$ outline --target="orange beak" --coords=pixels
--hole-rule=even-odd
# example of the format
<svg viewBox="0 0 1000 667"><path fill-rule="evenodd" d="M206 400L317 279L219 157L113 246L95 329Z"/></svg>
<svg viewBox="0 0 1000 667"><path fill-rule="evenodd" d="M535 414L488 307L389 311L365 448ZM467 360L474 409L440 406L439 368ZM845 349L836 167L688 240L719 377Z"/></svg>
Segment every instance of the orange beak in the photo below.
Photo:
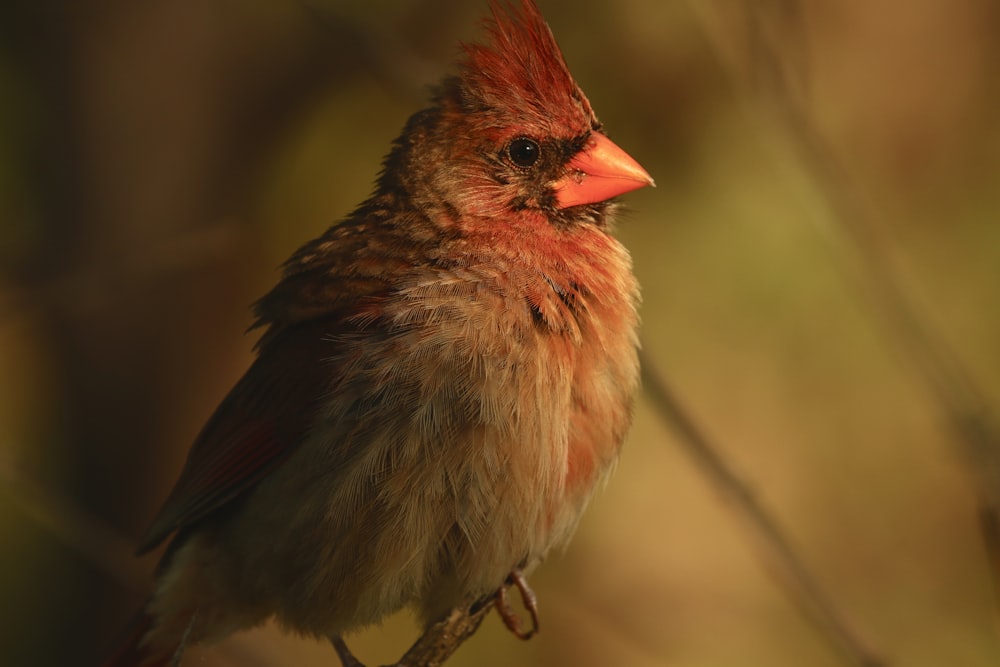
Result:
<svg viewBox="0 0 1000 667"><path fill-rule="evenodd" d="M568 172L554 183L559 209L573 206L601 202L616 196L648 185L656 187L653 179L634 159L604 135L594 132L586 145L567 165Z"/></svg>

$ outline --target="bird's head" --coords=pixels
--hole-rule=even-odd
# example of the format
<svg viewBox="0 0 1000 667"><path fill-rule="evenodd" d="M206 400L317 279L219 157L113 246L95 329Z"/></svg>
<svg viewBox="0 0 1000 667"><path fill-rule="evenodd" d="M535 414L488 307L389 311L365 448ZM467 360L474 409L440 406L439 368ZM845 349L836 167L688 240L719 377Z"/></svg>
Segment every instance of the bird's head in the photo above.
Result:
<svg viewBox="0 0 1000 667"><path fill-rule="evenodd" d="M542 213L553 224L563 225L581 221L603 222L608 199L654 183L644 169L604 134L591 105L571 75L555 39L532 0L524 0L518 7L492 2L492 16L485 21L488 41L464 45L458 74L445 80L434 96L434 106L413 116L385 167L387 174L402 168L401 181L417 186L406 188L434 198L456 220L494 219L518 210Z"/></svg>

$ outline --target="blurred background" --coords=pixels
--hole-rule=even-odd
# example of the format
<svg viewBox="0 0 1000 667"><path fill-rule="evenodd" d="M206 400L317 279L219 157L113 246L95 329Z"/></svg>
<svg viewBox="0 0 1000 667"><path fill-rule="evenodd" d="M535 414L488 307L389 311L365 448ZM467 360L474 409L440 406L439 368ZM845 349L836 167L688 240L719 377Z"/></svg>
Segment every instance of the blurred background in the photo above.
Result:
<svg viewBox="0 0 1000 667"><path fill-rule="evenodd" d="M893 271L928 323L995 407L1000 403L1000 6L989 0L774 0L764 3L640 0L540 2L578 80L614 138L653 174L659 187L630 194L618 234L631 249L644 290L643 333L648 356L761 503L771 510L854 630L891 666L992 665L1000 663L995 599L977 517L976 465L962 461L953 429L901 341L887 334L835 202L844 198L874 242L876 265ZM250 304L274 283L283 259L367 197L381 158L409 115L426 104L426 88L450 70L458 41L474 39L487 3L443 0L256 1L14 0L0 8L0 658L4 666L93 664L108 652L146 592L156 557L134 560L130 551L176 479L192 437L251 360ZM528 643L516 641L492 615L449 665L832 666L851 664L777 585L749 534L649 400L642 399L618 472L593 502L570 549L545 563L532 580L541 602L542 633ZM263 628L189 655L185 665L335 665L330 647ZM801 155L774 93L774 61L786 66L806 122L826 142L846 178L837 182ZM366 664L396 660L417 634L406 615L348 640ZM752 25L761 6L773 20L762 43Z"/></svg>

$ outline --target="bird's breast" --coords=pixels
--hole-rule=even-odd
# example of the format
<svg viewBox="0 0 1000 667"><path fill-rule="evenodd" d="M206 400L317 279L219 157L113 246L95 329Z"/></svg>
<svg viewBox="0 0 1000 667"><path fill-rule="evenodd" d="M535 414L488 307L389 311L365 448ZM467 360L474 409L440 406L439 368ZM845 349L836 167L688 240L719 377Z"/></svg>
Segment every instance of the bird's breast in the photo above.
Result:
<svg viewBox="0 0 1000 667"><path fill-rule="evenodd" d="M423 271L412 277L349 328L329 335L329 354L322 360L331 378L308 439L252 494L245 513L273 546L246 571L267 572L291 600L309 600L310 617L300 616L291 603L280 615L294 623L336 628L342 609L369 623L409 602L421 601L425 617L496 589L514 567L530 567L570 535L591 492L615 460L629 423L632 396L637 386L635 294L629 274L602 292L580 280L492 265ZM278 498L300 497L294 517L278 510ZM301 564L294 578L283 578L287 561ZM262 586L258 578L239 581L240 587Z"/></svg>

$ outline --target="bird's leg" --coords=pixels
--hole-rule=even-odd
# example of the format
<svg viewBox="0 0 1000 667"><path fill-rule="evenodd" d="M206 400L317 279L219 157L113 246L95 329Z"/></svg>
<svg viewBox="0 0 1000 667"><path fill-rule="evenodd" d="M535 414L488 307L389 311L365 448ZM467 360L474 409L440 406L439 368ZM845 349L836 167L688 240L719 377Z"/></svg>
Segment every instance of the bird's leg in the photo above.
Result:
<svg viewBox="0 0 1000 667"><path fill-rule="evenodd" d="M508 576L504 584L497 591L495 605L500 616L506 626L514 635L523 640L529 639L539 631L539 622L536 596L527 583L519 569L515 569ZM521 619L511 607L506 594L506 588L511 585L515 585L521 594L522 603L531 616L532 627L526 631L522 629Z"/></svg>
<svg viewBox="0 0 1000 667"><path fill-rule="evenodd" d="M197 608L192 614L179 643L178 644L173 654L171 661L171 667L180 667L184 652L189 639L197 617Z"/></svg>
<svg viewBox="0 0 1000 667"><path fill-rule="evenodd" d="M362 663L355 658L340 635L331 635L329 639L339 657L343 667L365 667Z"/></svg>

